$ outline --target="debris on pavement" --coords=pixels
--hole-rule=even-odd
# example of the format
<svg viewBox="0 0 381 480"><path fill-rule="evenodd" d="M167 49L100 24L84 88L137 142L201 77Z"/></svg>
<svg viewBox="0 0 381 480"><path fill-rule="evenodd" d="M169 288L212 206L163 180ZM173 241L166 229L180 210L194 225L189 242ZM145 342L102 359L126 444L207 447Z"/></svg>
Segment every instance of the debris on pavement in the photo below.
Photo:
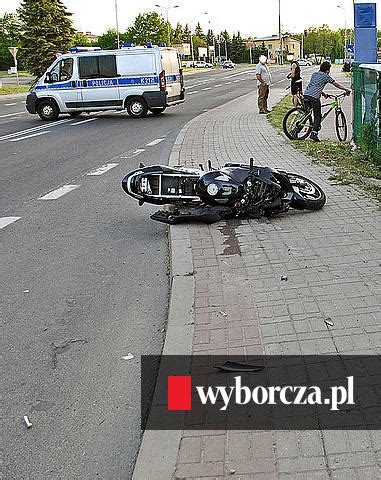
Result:
<svg viewBox="0 0 381 480"><path fill-rule="evenodd" d="M235 372L257 372L262 371L265 367L262 365L252 365L245 363L241 362L237 362L227 361L224 364L220 365L215 365L214 368L224 371Z"/></svg>
<svg viewBox="0 0 381 480"><path fill-rule="evenodd" d="M24 293L29 293L30 291L31 290L27 289L22 292Z"/></svg>
<svg viewBox="0 0 381 480"><path fill-rule="evenodd" d="M233 474L231 475L235 474L236 470L232 469L230 469L230 474Z"/></svg>
<svg viewBox="0 0 381 480"><path fill-rule="evenodd" d="M288 276L286 275L282 275L281 277L281 281L288 281Z"/></svg>
<svg viewBox="0 0 381 480"><path fill-rule="evenodd" d="M329 326L333 327L334 325L334 324L331 318L329 317L326 319L324 319L325 324L328 326Z"/></svg>
<svg viewBox="0 0 381 480"><path fill-rule="evenodd" d="M23 419L26 427L29 428L33 427L32 426L32 424L29 419L27 415L24 415Z"/></svg>
<svg viewBox="0 0 381 480"><path fill-rule="evenodd" d="M122 356L122 359L126 360L130 360L134 358L134 355L133 354L129 352L126 356Z"/></svg>
<svg viewBox="0 0 381 480"><path fill-rule="evenodd" d="M218 312L220 313L220 315L224 316L222 317L227 317L228 315L226 312L222 311Z"/></svg>

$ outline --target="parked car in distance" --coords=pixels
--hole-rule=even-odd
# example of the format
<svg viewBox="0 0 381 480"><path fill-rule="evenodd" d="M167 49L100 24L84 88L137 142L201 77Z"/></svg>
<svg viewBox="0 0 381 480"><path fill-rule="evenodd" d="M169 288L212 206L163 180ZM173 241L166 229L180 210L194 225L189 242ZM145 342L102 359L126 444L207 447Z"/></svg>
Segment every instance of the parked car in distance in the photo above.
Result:
<svg viewBox="0 0 381 480"><path fill-rule="evenodd" d="M194 68L212 68L213 66L212 64L204 61L195 61L194 64Z"/></svg>
<svg viewBox="0 0 381 480"><path fill-rule="evenodd" d="M299 66L311 66L312 64L309 60L303 59L297 59L296 61L298 62Z"/></svg>
<svg viewBox="0 0 381 480"><path fill-rule="evenodd" d="M235 65L231 60L227 60L222 63L222 67L225 69L232 69L236 67L236 63Z"/></svg>

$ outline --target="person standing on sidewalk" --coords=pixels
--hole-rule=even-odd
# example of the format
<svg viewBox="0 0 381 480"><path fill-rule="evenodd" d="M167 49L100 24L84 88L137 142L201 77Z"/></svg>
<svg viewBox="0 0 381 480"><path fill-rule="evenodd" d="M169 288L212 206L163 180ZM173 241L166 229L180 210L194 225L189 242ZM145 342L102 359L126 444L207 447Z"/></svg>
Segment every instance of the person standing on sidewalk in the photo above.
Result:
<svg viewBox="0 0 381 480"><path fill-rule="evenodd" d="M320 141L318 135L321 125L322 112L321 111L321 103L320 99L322 95L326 98L329 96L322 91L327 84L332 84L337 88L345 91L349 96L351 90L336 82L330 75L331 64L325 60L320 66L320 70L312 74L310 81L304 93L304 98L307 108L311 108L312 106L314 119L312 131L310 136L311 140L318 142Z"/></svg>
<svg viewBox="0 0 381 480"><path fill-rule="evenodd" d="M291 64L291 71L286 78L291 79L291 92L293 96L293 103L295 108L299 106L299 97L302 93L302 83L301 70L299 65L297 61L294 60Z"/></svg>
<svg viewBox="0 0 381 480"><path fill-rule="evenodd" d="M267 65L267 57L263 55L259 56L259 62L256 67L256 74L258 90L258 106L260 114L266 114L270 112L268 109L267 103L269 94L269 90L271 83L271 75L269 69Z"/></svg>

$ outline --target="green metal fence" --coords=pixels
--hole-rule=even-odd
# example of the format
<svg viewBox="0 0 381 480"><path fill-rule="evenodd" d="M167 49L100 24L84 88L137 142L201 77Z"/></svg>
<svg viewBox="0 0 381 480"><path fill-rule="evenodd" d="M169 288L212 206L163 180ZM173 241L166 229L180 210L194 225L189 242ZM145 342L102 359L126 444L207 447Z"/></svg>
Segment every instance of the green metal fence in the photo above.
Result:
<svg viewBox="0 0 381 480"><path fill-rule="evenodd" d="M381 162L381 70L379 64L361 64L354 62L352 66L353 76L352 84L353 92L353 132L355 143L366 143L367 147L372 149L376 158Z"/></svg>

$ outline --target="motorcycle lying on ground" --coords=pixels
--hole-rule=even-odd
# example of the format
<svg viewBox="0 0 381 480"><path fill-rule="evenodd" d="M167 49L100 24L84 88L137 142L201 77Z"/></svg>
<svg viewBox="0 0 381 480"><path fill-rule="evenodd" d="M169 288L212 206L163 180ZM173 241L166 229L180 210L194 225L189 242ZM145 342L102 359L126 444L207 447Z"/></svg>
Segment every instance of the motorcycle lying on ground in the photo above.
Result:
<svg viewBox="0 0 381 480"><path fill-rule="evenodd" d="M146 166L141 163L138 169L130 172L122 179L122 188L129 195L137 200L140 206L146 203L158 205L170 205L175 208L169 210L160 210L151 215L151 219L169 224L174 224L192 221L207 223L213 223L225 218L242 217L251 218L270 217L275 214L287 212L290 208L301 210L317 210L322 208L327 200L322 189L314 182L300 175L262 166L255 166L252 157L249 164L226 163L221 169L214 169L209 160L207 172L200 163L200 168L190 168L183 166L168 167L160 165Z"/></svg>

